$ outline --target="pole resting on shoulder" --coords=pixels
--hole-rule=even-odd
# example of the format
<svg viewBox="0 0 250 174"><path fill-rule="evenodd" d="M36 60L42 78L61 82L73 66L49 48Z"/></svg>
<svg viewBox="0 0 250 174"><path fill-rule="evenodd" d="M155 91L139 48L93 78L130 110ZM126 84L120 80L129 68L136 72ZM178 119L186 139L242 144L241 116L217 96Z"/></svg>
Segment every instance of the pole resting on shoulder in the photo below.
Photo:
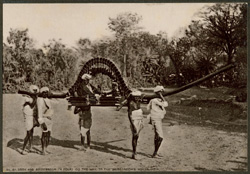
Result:
<svg viewBox="0 0 250 174"><path fill-rule="evenodd" d="M18 90L18 94L28 95L32 97L36 97L34 96L40 97L44 97L44 93L32 93L28 91L22 90ZM59 93L61 94L48 93L46 97L49 98L66 98L68 95L68 93Z"/></svg>

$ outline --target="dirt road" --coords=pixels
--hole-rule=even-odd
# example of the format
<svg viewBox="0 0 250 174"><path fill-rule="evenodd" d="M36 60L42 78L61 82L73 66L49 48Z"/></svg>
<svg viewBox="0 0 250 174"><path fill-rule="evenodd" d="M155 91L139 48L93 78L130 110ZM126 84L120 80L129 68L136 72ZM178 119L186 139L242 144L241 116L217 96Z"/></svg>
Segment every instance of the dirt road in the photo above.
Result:
<svg viewBox="0 0 250 174"><path fill-rule="evenodd" d="M186 171L207 171L205 170L225 171L246 171L247 167L247 133L239 133L227 132L211 128L188 125L176 122L172 125L169 124L168 117L166 117L163 124L164 140L159 152L165 157L160 159L152 159L150 157L154 150L153 140L154 136L152 128L145 119L144 128L139 139L138 150L140 159L136 160L131 159L132 151L131 140L132 138L129 123L127 116L127 107L118 112L112 107L93 107L93 126L91 130L92 138L91 150L86 152L79 151L78 148L80 144L80 135L78 129L78 116L67 110L67 100L59 100L53 104L55 111L51 145L49 147L51 154L44 156L40 154L41 147L40 138L40 128L35 128L34 147L34 152L27 155L20 155L19 150L22 146L25 132L21 107L22 96L18 95L5 95L3 97L3 165L4 171L85 171Z"/></svg>

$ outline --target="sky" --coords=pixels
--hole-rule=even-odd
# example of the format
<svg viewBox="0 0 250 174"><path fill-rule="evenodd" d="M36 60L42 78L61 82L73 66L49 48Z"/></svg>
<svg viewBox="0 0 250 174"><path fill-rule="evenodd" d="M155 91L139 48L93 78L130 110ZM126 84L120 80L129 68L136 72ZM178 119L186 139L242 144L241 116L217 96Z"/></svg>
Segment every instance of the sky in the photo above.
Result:
<svg viewBox="0 0 250 174"><path fill-rule="evenodd" d="M201 3L128 3L126 4L122 3L96 4L91 3L75 4L30 4L24 3L26 4L3 4L3 42L6 43L6 39L9 34L10 28L15 29L23 29L27 28L29 29L28 33L31 38L35 40L35 46L40 47L44 44L49 42L50 39L63 39L60 41L70 47L76 46L76 42L81 38L88 38L92 41L100 39L106 36L108 37L114 34L108 28L109 17L114 18L119 14L125 12L132 12L142 16L142 20L139 25L145 29L142 29L156 35L160 31L166 32L171 39L180 29L185 27L190 24L191 21L199 10L207 4Z"/></svg>

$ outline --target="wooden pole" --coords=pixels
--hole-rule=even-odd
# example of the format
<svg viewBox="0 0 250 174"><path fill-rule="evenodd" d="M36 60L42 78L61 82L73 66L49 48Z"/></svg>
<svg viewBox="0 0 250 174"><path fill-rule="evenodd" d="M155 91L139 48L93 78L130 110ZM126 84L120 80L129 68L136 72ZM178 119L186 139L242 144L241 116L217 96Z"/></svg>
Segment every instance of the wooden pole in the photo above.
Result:
<svg viewBox="0 0 250 174"><path fill-rule="evenodd" d="M228 70L236 66L234 64L230 64L226 66L204 77L181 87L172 91L166 92L162 92L163 97L164 96L167 96L175 94L181 92L194 86L199 84L208 79L213 77L218 74ZM147 99L152 99L158 97L158 95L154 94L150 95L146 95L142 98Z"/></svg>

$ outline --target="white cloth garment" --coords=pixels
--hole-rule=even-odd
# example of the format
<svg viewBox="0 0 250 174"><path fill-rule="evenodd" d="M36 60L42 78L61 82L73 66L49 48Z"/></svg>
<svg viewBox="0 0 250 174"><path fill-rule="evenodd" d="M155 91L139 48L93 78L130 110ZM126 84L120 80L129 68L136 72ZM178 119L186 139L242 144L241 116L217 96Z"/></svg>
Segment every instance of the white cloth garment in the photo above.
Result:
<svg viewBox="0 0 250 174"><path fill-rule="evenodd" d="M142 109L140 109L132 111L131 117L133 121L134 120L143 119L143 113Z"/></svg>
<svg viewBox="0 0 250 174"><path fill-rule="evenodd" d="M142 130L143 126L143 113L142 109L140 109L132 111L131 118L134 125L136 129L137 134L140 134L138 133ZM131 126L131 129L133 132L132 128Z"/></svg>
<svg viewBox="0 0 250 174"><path fill-rule="evenodd" d="M165 107L169 106L168 105L168 102L166 101L161 101L163 100L159 98L155 98L151 100L147 106L147 109L150 110L150 118L155 119L163 119L166 113Z"/></svg>
<svg viewBox="0 0 250 174"><path fill-rule="evenodd" d="M34 101L33 100L30 96L25 96L27 95L24 96L23 107L24 105L23 109L24 121L25 127L27 131L31 130L33 127L33 109L35 108L31 108L30 105L26 105L24 104L26 103L30 103L30 104Z"/></svg>
<svg viewBox="0 0 250 174"><path fill-rule="evenodd" d="M165 107L169 106L168 105L168 102L163 100L159 98L155 98L151 100L147 106L147 109L150 110L150 114L148 116L149 119L151 119L151 123L154 128L154 129L161 138L163 138L162 121L166 113Z"/></svg>
<svg viewBox="0 0 250 174"><path fill-rule="evenodd" d="M33 100L30 96L26 96L25 94L24 98L24 102L23 102L24 107L23 108L23 112L25 115L29 115L33 116L33 108L32 108L28 105L24 105L26 103L30 103L30 105L33 101Z"/></svg>
<svg viewBox="0 0 250 174"><path fill-rule="evenodd" d="M54 114L54 110L52 109L50 99L46 98L39 98L37 99L38 115L38 120L40 124L45 123L47 127L47 130L43 132L51 131L52 129L52 117Z"/></svg>
<svg viewBox="0 0 250 174"><path fill-rule="evenodd" d="M86 128L85 129L82 125L80 128L80 134L85 137L87 132L88 131L90 130Z"/></svg>

